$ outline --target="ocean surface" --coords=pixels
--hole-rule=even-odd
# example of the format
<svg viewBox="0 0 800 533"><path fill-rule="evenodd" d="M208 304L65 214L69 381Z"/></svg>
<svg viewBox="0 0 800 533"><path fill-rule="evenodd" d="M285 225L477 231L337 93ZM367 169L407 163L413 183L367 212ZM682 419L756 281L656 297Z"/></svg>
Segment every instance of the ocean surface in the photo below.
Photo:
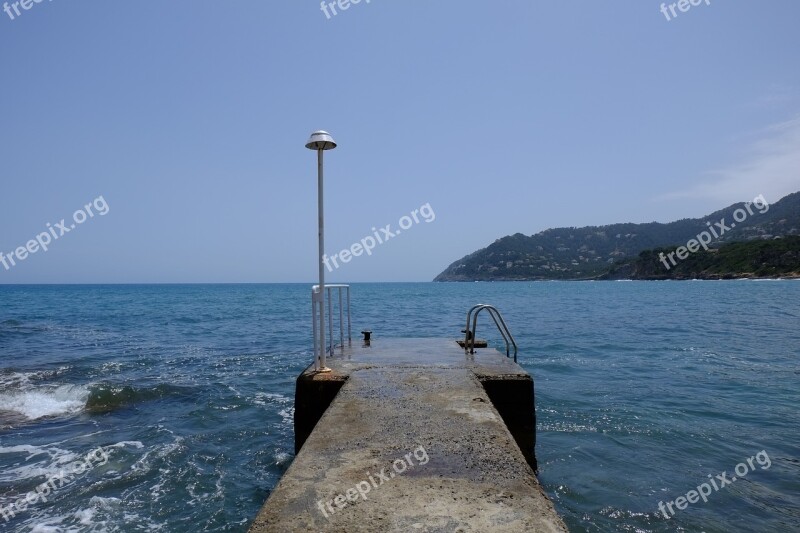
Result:
<svg viewBox="0 0 800 533"><path fill-rule="evenodd" d="M520 346L520 363L535 376L540 481L573 532L783 532L800 531L800 281L597 282L353 284L353 331L370 328L376 337L457 337L469 306L489 302L500 308ZM105 531L245 531L293 458L293 398L295 377L311 360L310 285L0 286L0 531L64 532ZM710 494L685 505L660 512L659 503L673 502L706 483ZM484 316L479 335L498 341Z"/></svg>

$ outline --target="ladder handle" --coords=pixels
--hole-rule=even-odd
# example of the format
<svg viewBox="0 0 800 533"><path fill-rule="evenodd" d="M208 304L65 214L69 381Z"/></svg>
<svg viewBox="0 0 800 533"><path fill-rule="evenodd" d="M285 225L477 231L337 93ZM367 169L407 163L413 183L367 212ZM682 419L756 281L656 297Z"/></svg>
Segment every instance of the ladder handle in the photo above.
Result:
<svg viewBox="0 0 800 533"><path fill-rule="evenodd" d="M488 304L479 304L472 307L467 314L467 320L465 330L465 350L474 355L474 346L476 337L477 319L480 312L485 309L488 309L490 314L506 344L507 357L510 357L510 347L513 346L514 350L514 361L517 362L517 354L518 350L516 342L501 314L497 308ZM470 329L470 318L473 322L471 331ZM473 312L475 313L473 318Z"/></svg>
<svg viewBox="0 0 800 533"><path fill-rule="evenodd" d="M493 320L502 336L506 346L507 358L510 355L509 350L509 340L499 322L496 316L494 311L497 311L492 307L482 307L477 310L474 316L473 325L473 340L475 337L474 332L476 331L478 314L485 309L489 309L489 314ZM500 317L501 322L503 317Z"/></svg>

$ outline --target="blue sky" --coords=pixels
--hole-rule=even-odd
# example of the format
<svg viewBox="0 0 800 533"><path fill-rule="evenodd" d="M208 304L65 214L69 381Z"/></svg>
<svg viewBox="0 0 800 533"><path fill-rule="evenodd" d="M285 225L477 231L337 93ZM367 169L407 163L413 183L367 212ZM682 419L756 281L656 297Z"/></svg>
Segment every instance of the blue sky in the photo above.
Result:
<svg viewBox="0 0 800 533"><path fill-rule="evenodd" d="M699 216L763 193L770 202L800 189L800 3L794 0L704 2L668 21L655 0L502 2L366 0L328 19L317 1L193 0L122 2L73 2L54 0L36 4L13 19L0 11L2 102L0 134L0 250L7 255L100 196L109 208L8 269L0 268L0 283L311 282L316 278L316 158L304 145L312 130L329 129L340 146L326 155L326 250L333 254L418 208L429 203L437 219L420 223L329 274L328 281L428 281L453 261L510 233L532 234L550 227L672 220Z"/></svg>

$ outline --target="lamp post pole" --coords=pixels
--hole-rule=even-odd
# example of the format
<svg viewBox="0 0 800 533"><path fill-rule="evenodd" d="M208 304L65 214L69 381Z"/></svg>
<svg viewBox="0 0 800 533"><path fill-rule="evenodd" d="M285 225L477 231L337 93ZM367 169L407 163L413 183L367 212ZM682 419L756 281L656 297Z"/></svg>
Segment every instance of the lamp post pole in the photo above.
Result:
<svg viewBox="0 0 800 533"><path fill-rule="evenodd" d="M326 365L326 346L325 323L325 285L323 260L324 250L324 208L323 167L323 156L324 150L320 147L317 151L318 155L318 243L319 291L320 313L319 318L320 344L319 348L320 352L319 372L330 372Z"/></svg>
<svg viewBox="0 0 800 533"><path fill-rule="evenodd" d="M330 372L326 365L325 304L325 287L323 258L324 254L324 198L323 175L323 151L334 149L337 145L333 139L327 132L321 130L313 133L306 145L307 148L317 151L318 161L318 248L319 286L318 298L319 306L319 346L314 349L319 350L317 363L319 372ZM318 317L313 317L315 321Z"/></svg>

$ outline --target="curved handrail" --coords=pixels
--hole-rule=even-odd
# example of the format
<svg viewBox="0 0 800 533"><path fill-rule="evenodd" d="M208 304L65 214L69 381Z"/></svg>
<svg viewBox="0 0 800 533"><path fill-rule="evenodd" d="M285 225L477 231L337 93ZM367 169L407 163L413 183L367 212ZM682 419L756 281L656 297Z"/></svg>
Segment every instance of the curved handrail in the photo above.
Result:
<svg viewBox="0 0 800 533"><path fill-rule="evenodd" d="M464 344L465 350L474 355L474 346L476 337L477 321L479 313L485 309L488 310L489 314L493 320L505 342L506 346L506 355L510 358L510 349L512 345L514 349L514 361L517 362L517 344L498 309L492 305L486 304L479 304L474 306L468 311L465 332L465 340ZM470 328L470 318L473 322L471 330Z"/></svg>
<svg viewBox="0 0 800 533"><path fill-rule="evenodd" d="M474 332L476 324L474 322L472 330L470 330L469 323L472 314L477 308L476 317L478 313L485 308L490 309L490 315L498 328L503 338L507 345L507 357L508 355L508 339L503 329L498 322L494 312L500 313L495 307L488 304L479 304L474 306L467 314L467 322L465 330L466 335L465 344L465 348L469 339L470 331ZM473 333L471 347L473 354L474 352L474 335Z"/></svg>

